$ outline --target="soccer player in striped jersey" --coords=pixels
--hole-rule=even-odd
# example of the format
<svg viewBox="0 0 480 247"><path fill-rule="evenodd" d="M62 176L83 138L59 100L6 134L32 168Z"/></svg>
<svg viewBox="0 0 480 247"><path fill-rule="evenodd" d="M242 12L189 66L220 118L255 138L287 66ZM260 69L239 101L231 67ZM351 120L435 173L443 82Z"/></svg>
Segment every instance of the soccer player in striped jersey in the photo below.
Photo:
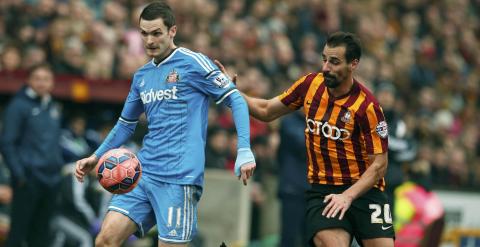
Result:
<svg viewBox="0 0 480 247"><path fill-rule="evenodd" d="M323 50L323 65L321 73L311 73L299 79L287 90L277 97L268 100L249 97L245 95L250 112L255 118L265 121L271 121L281 116L302 108L305 114L305 142L307 150L308 180L312 187L307 192L307 236L312 246L350 246L353 236L364 246L393 246L394 234L390 209L384 190L385 186L384 177L387 165L388 130L381 107L370 91L352 76L360 61L361 49L359 41L352 33L337 32L330 35ZM224 72L226 71L220 63L216 62Z"/></svg>
<svg viewBox="0 0 480 247"><path fill-rule="evenodd" d="M111 201L100 232L96 239L96 246L118 246L133 233L143 235L156 223L158 230L159 246L187 246L196 232L197 218L197 204L201 195L204 176L205 150L209 98L213 98L217 104L222 103L231 108L238 136L237 157L235 164L235 175L242 179L245 186L256 165L250 148L249 117L247 104L232 82L206 56L175 45L173 40L177 30L173 13L170 7L164 2L153 2L145 7L140 16L139 24L146 51L153 59L136 71L119 120L100 147L90 157L77 161L75 174L78 180L82 181L86 173L93 169L100 156L110 149L121 146L133 133L140 114L145 113L148 123L148 132L144 138L142 147L137 155L143 167L143 175L137 187L127 194L114 195Z"/></svg>

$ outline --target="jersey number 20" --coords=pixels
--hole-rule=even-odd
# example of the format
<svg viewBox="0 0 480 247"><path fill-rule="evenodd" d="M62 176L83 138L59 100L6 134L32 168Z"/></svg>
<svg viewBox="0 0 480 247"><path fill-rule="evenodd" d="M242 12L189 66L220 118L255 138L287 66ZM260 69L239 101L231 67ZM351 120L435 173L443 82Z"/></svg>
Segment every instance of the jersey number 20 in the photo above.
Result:
<svg viewBox="0 0 480 247"><path fill-rule="evenodd" d="M384 204L383 207L383 219L380 217L379 217L382 213L382 209L381 205L377 204L369 204L369 209L373 209L374 210L371 215L371 223L376 223L383 224L384 222L388 224L392 224L392 218L390 210L390 205L388 204Z"/></svg>

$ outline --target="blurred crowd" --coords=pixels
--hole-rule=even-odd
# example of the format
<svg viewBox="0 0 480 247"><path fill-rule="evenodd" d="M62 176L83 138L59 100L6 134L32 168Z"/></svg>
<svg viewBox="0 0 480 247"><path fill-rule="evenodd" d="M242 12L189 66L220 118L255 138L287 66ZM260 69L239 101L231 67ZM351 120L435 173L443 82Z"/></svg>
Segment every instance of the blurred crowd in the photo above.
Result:
<svg viewBox="0 0 480 247"><path fill-rule="evenodd" d="M363 52L359 68L355 76L376 94L384 110L390 126L390 178L391 184L399 184L413 174L420 177L425 186L461 189L480 188L480 139L478 110L480 105L480 0L366 0L362 1L348 0L187 0L177 1L169 0L176 14L178 28L176 44L201 52L224 63L231 74L238 73L240 90L253 96L272 97L283 91L303 74L321 71L322 58L321 54L327 34L339 30L356 33L362 41ZM50 61L56 73L82 76L88 79L104 79L108 80L129 79L135 70L147 61L137 27L139 12L147 1L139 0L1 0L0 5L0 71L13 71L24 70L41 61ZM261 204L265 198L262 194L261 177L280 173L276 153L280 141L279 122L266 124L252 119L252 144L258 162L257 185L253 191L254 203ZM234 161L235 149L230 112L213 105L209 117L210 125L207 148L207 167L231 169Z"/></svg>
<svg viewBox="0 0 480 247"><path fill-rule="evenodd" d="M322 62L321 53L326 35L336 30L350 31L360 35L364 49L357 77L374 92L385 85L394 96L390 107L405 123L404 134L417 142L418 151L417 160L428 164L429 172L435 175L433 183L446 186L471 186L480 184L478 116L480 68L480 4L478 0L438 1L421 0L393 1L370 0L366 1L286 0L281 1L265 0L258 1L246 0L221 1L209 0L187 0L183 1L170 1L176 13L179 29L176 39L177 44L202 52L225 63L229 71L239 73L240 89L252 95L271 97L282 91L302 74L319 71ZM140 35L137 31L138 14L146 1L138 0L105 1L99 0L6 0L0 2L0 71L27 70L31 65L45 60L53 64L56 73L78 75L94 79L128 79L136 69L146 62ZM276 131L273 126L266 126L254 134L269 134ZM222 123L221 119L212 122Z"/></svg>

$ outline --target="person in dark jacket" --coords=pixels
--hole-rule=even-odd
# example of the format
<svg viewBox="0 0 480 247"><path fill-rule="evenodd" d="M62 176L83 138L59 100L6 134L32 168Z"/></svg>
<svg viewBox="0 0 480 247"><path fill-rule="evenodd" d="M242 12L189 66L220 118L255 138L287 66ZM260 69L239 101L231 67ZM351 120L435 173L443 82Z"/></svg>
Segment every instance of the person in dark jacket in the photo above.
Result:
<svg viewBox="0 0 480 247"><path fill-rule="evenodd" d="M50 221L55 210L55 203L59 189L59 184L61 180L61 170L63 163L59 141L61 130L60 109L58 105L52 98L51 93L54 87L54 77L53 72L48 64L39 64L31 68L26 85L11 100L6 108L3 123L3 130L1 134L1 150L11 174L11 183L13 190L13 198L11 208L11 226L6 245L7 246L49 246L52 235L50 231Z"/></svg>
<svg viewBox="0 0 480 247"><path fill-rule="evenodd" d="M386 83L379 84L376 90L376 96L383 109L385 118L389 126L388 145L388 165L385 179L387 184L385 191L388 196L390 204L390 208L394 209L394 192L398 186L404 183L406 179L406 175L404 171L408 164L414 160L418 152L417 144L412 137L407 125L402 116L396 108L396 90L394 84L384 82Z"/></svg>
<svg viewBox="0 0 480 247"><path fill-rule="evenodd" d="M303 130L305 129L305 117L299 110L290 115L286 116L282 119L279 132L280 136L280 144L278 149L277 158L279 166L279 184L278 193L281 204L281 234L280 247L287 247L306 246L307 242L303 234L305 231L304 227L305 223L306 203L305 192L309 187L305 175L307 173L305 139Z"/></svg>

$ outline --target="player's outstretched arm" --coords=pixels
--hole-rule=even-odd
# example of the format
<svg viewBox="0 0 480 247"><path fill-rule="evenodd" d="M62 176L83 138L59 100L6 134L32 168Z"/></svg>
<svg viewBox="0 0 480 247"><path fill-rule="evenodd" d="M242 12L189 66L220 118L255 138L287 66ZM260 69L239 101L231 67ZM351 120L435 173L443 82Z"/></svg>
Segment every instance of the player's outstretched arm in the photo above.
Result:
<svg viewBox="0 0 480 247"><path fill-rule="evenodd" d="M234 171L236 176L240 179L242 179L244 185L247 185L247 181L253 174L256 164L253 154L250 147L250 135L249 114L247 105L244 99L238 92L234 92L228 97L228 101L231 108L234 122L237 133L237 158L236 158Z"/></svg>
<svg viewBox="0 0 480 247"><path fill-rule="evenodd" d="M121 116L116 124L99 147L97 149L90 157L82 159L76 162L75 175L79 182L83 182L83 177L94 168L98 161L101 156L109 150L114 148L118 148L128 140L133 133L136 126L136 122L132 123L126 122Z"/></svg>
<svg viewBox="0 0 480 247"><path fill-rule="evenodd" d="M262 121L269 122L274 120L280 117L293 111L293 110L284 105L280 100L276 97L269 99L254 98L242 93L242 95L247 103L249 110L249 112L253 117ZM233 78L228 75L224 66L218 60L214 60L215 63L220 69L224 74L231 78L232 82L237 83L237 75L235 74Z"/></svg>
<svg viewBox="0 0 480 247"><path fill-rule="evenodd" d="M266 99L254 98L243 94L244 97L248 105L251 115L255 118L265 122L269 122L274 120L280 117L293 111L289 108L284 105L277 97L268 100Z"/></svg>
<svg viewBox="0 0 480 247"><path fill-rule="evenodd" d="M98 161L98 157L94 154L91 155L91 156L77 161L76 163L75 172L75 176L79 182L83 182L84 180L84 176L87 174L94 168Z"/></svg>

